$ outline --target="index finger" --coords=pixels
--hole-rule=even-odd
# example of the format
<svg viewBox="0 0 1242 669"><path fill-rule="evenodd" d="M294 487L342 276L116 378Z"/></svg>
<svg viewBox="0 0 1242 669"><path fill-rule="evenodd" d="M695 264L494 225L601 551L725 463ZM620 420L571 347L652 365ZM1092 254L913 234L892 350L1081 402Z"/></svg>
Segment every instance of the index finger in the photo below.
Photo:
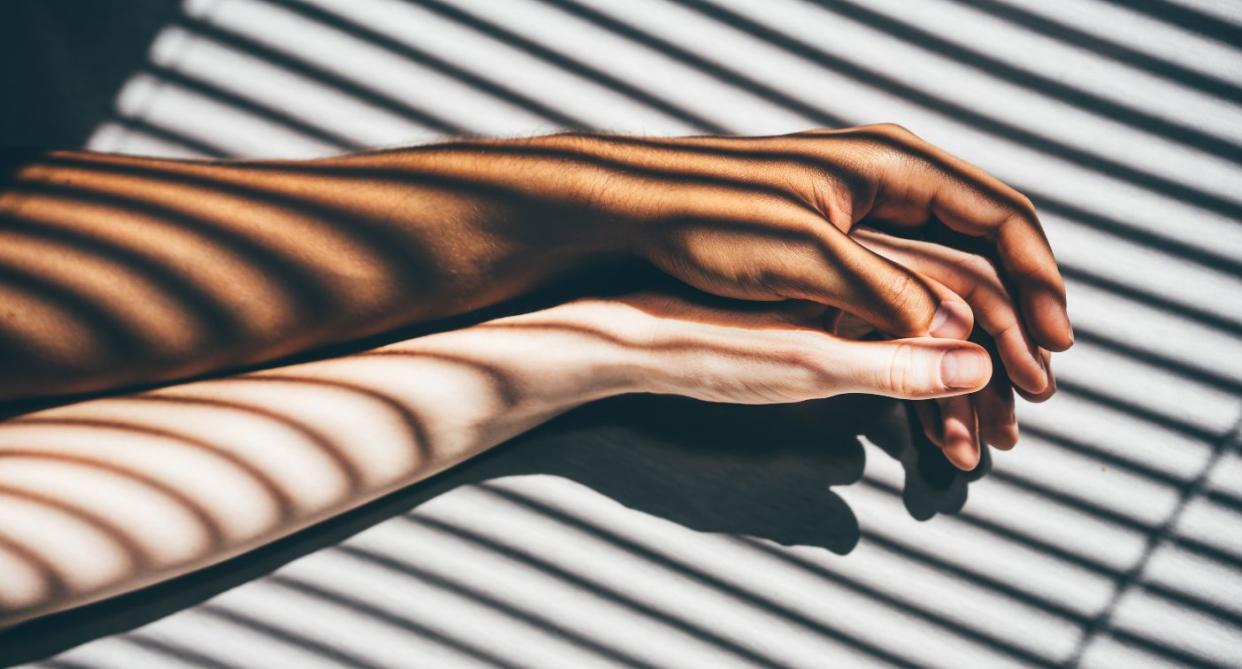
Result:
<svg viewBox="0 0 1242 669"><path fill-rule="evenodd" d="M909 212L919 208L959 233L989 239L1006 276L1015 287L1026 324L1039 344L1053 351L1066 350L1074 341L1067 311L1064 282L1033 205L1027 197L988 173L902 130L879 133L882 141L903 153L903 160L884 161L875 176L879 187L875 209L882 219L884 210Z"/></svg>

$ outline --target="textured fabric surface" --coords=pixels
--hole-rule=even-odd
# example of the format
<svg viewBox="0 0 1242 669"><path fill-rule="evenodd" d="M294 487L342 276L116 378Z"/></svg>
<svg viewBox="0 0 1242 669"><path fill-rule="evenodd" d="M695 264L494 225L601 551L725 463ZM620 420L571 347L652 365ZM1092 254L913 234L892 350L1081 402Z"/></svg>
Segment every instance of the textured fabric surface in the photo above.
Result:
<svg viewBox="0 0 1242 669"><path fill-rule="evenodd" d="M984 477L953 476L912 448L901 417L883 405L866 421L823 404L772 408L712 407L674 400L633 397L586 409L259 565L236 567L238 586L128 632L87 642L37 666L141 667L176 666L678 666L1242 666L1242 220L1242 9L1230 2L898 0L505 0L192 0L156 36L87 143L98 150L183 156L303 156L424 141L459 133L528 135L575 127L653 134L782 132L892 120L1001 177L1033 197L1067 276L1078 344L1057 359L1060 394L1046 405L1020 407L1024 438L1015 452L998 454ZM306 553L267 575L266 566Z"/></svg>

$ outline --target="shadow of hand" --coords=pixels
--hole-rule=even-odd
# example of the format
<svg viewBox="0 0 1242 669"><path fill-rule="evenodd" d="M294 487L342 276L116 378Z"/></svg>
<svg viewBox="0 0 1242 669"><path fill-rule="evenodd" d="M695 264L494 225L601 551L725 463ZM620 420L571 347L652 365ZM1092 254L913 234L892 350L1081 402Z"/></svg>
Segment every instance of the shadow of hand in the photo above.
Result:
<svg viewBox="0 0 1242 669"><path fill-rule="evenodd" d="M857 481L863 473L864 453L845 416L875 403L858 397L787 405L737 406L701 402L678 397L642 395L624 397L591 405L529 434L483 463L471 478L547 473L577 481L631 508L660 517L695 530L763 537L788 545L816 545L844 555L859 541L858 523L848 505L829 488Z"/></svg>
<svg viewBox="0 0 1242 669"><path fill-rule="evenodd" d="M970 473L953 468L907 417L902 404L878 397L855 395L794 404L753 406L716 404L675 397L643 395L617 398L587 406L522 437L484 459L464 466L465 479L478 480L529 474L555 475L576 481L628 507L699 531L760 537L785 545L819 546L838 554L848 554L860 540L860 525L851 507L830 488L855 483L862 477L866 456L860 437L870 441L903 465L906 474L902 494L907 511L919 521L963 508L969 483L984 476L989 462Z"/></svg>

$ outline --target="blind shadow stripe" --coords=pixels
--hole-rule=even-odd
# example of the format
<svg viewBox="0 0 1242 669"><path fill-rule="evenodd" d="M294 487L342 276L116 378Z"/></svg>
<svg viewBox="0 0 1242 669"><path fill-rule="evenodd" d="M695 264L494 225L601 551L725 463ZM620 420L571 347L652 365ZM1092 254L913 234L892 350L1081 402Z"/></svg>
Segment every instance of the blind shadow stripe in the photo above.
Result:
<svg viewBox="0 0 1242 669"><path fill-rule="evenodd" d="M755 649L748 647L672 614L658 609L595 581L563 569L542 559L528 551L498 542L468 529L425 516L406 515L401 517L405 522L463 540L515 562L526 565L601 599L617 604L645 617L744 660L763 666L778 667L787 666ZM897 665L911 668L918 666L901 660Z"/></svg>
<svg viewBox="0 0 1242 669"><path fill-rule="evenodd" d="M210 603L198 605L193 609L195 613L210 617L260 634L274 641L298 648L339 664L357 669L384 669L379 666L357 655L339 648L323 640L317 640L285 627L265 621L233 609Z"/></svg>
<svg viewBox="0 0 1242 669"><path fill-rule="evenodd" d="M342 544L333 551L380 568L389 573L407 577L489 608L525 625L559 638L571 644L627 666L654 669L652 665L615 647L596 641L580 634L535 611L517 606L487 594L464 583L430 571L410 562L362 548Z"/></svg>
<svg viewBox="0 0 1242 669"><path fill-rule="evenodd" d="M406 616L395 615L364 600L335 590L331 590L313 582L280 574L274 574L264 579L264 583L276 586L333 604L387 625L415 635L483 662L508 669L520 669L520 665L515 664L477 645L468 643L422 624Z"/></svg>
<svg viewBox="0 0 1242 669"><path fill-rule="evenodd" d="M1147 73L1178 85L1193 88L1203 93L1237 104L1242 104L1242 88L1227 80L1152 55L1148 53L1076 28L1071 25L1040 15L1016 5L1011 5L995 0L947 0L1013 24L1024 29L1091 52L1097 56L1109 59L1128 67L1140 69Z"/></svg>
<svg viewBox="0 0 1242 669"><path fill-rule="evenodd" d="M848 18L907 43L999 79L1091 114L1198 150L1238 165L1242 165L1242 147L1231 141L1161 117L1005 62L979 51L938 36L905 22L846 0L802 0L831 13Z"/></svg>
<svg viewBox="0 0 1242 669"><path fill-rule="evenodd" d="M421 65L460 82L477 91L525 110L565 129L587 130L589 124L522 92L490 78L468 70L417 47L397 40L321 7L313 6L301 0L268 0L271 4L385 50L401 59Z"/></svg>
<svg viewBox="0 0 1242 669"><path fill-rule="evenodd" d="M953 121L1073 164L1181 202L1237 220L1242 220L1242 203L1120 162L1108 157L1038 133L914 87L880 72L836 56L776 29L760 24L732 11L703 0L665 0L694 11L768 43L802 59L926 109Z"/></svg>
<svg viewBox="0 0 1242 669"><path fill-rule="evenodd" d="M494 40L526 53L576 76L612 90L702 131L717 134L731 134L726 128L706 118L603 71L479 17L460 8L435 0L406 0Z"/></svg>

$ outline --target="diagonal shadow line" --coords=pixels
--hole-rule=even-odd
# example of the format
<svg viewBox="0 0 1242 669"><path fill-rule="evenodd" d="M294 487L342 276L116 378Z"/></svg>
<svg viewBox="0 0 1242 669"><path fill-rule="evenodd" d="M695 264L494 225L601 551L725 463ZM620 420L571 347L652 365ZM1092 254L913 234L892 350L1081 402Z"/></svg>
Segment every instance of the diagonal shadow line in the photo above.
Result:
<svg viewBox="0 0 1242 669"><path fill-rule="evenodd" d="M1129 344L1109 336L1081 326L1074 327L1076 340L1085 342L1110 350L1171 372L1209 387L1236 395L1242 395L1242 380L1232 376L1169 356L1161 353Z"/></svg>
<svg viewBox="0 0 1242 669"><path fill-rule="evenodd" d="M65 247L118 264L169 295L174 302L185 307L181 313L195 321L196 332L208 335L215 343L224 344L231 340L243 326L238 317L222 305L221 300L190 278L172 268L166 259L148 251L113 241L104 236L94 235L78 230L58 216L45 216L35 220L27 218L29 214L14 216L0 214L0 229L6 235L13 233ZM8 189L8 193L29 194L28 190L20 188Z"/></svg>
<svg viewBox="0 0 1242 669"><path fill-rule="evenodd" d="M1237 571L1242 570L1242 557L1230 550L1226 550L1192 537L1180 535L1172 535L1164 538L1167 543L1178 548Z"/></svg>
<svg viewBox="0 0 1242 669"><path fill-rule="evenodd" d="M148 425L141 422L116 418L48 417L37 415L26 415L7 420L5 425L77 426L153 436L179 443L193 449L206 452L243 472L273 499L279 514L279 521L289 520L294 514L294 503L286 491L266 473L243 458L204 439L178 431Z"/></svg>
<svg viewBox="0 0 1242 669"><path fill-rule="evenodd" d="M89 325L90 334L102 346L114 352L125 354L138 351L143 337L138 328L114 311L79 293L77 288L10 265L0 265L0 286L7 285L15 287L17 291L35 295L44 303L65 307L73 318Z"/></svg>
<svg viewBox="0 0 1242 669"><path fill-rule="evenodd" d="M764 597L752 593L604 529L595 526L565 511L551 507L514 491L502 489L483 483L479 488L505 501L546 517L607 542L623 550L769 612L821 634L827 628L830 638L846 641L838 637L844 635L798 613L787 610ZM832 574L831 576L838 584L902 612L922 619L950 632L1037 666L1055 666L1049 660L988 633L969 627L938 614L847 578ZM819 569L781 551L769 548L752 541L744 540L750 546L781 560L796 560L799 566ZM867 642L850 637L846 643L870 653ZM892 655L879 658L892 662Z"/></svg>
<svg viewBox="0 0 1242 669"><path fill-rule="evenodd" d="M1126 66L1139 69L1178 85L1185 86L1233 103L1242 103L1242 87L1226 80L1149 54L1141 50L1078 29L1071 25L1040 15L1016 5L1011 5L993 0L948 0L1019 26L1024 29L1091 52L1096 55L1110 59Z"/></svg>
<svg viewBox="0 0 1242 669"><path fill-rule="evenodd" d="M266 120L310 139L326 144L334 150L345 150L358 151L368 147L352 138L321 126L268 104L264 103L183 72L152 64L147 66L143 72L155 78L163 85L171 85L223 103L240 112Z"/></svg>
<svg viewBox="0 0 1242 669"><path fill-rule="evenodd" d="M122 553L127 564L126 569L133 572L150 567L154 561L152 554L132 538L126 530L106 516L82 505L76 504L26 488L0 483L0 498L6 497L15 498L42 507L54 510L65 516L69 516L105 535ZM5 451L0 458L11 459L30 459L31 452L15 451ZM47 460L57 460L48 456Z"/></svg>
<svg viewBox="0 0 1242 669"><path fill-rule="evenodd" d="M787 608L769 598L737 586L668 556L585 521L562 510L554 508L516 492L481 482L476 488L498 499L549 519L610 544L630 554L684 577L702 584L716 591L794 624L808 631L839 642L878 659L899 666L912 666L909 661L867 641L856 638L798 612Z"/></svg>
<svg viewBox="0 0 1242 669"><path fill-rule="evenodd" d="M739 658L762 666L775 667L786 666L773 658L670 613L660 610L593 580L565 570L540 558L529 552L491 539L466 528L452 525L430 517L406 515L400 518L415 526L436 531L475 545L515 562L529 566L595 597L613 603L665 625L695 639L717 647L726 652ZM893 663L907 667L916 667L905 660Z"/></svg>
<svg viewBox="0 0 1242 669"><path fill-rule="evenodd" d="M1134 533L1147 534L1156 528L1139 519L1120 511L1106 507L1085 496L1064 492L1028 477L1001 469L995 469L989 474L992 478L1007 485L1023 490L1057 505L1102 522L1119 527Z"/></svg>
<svg viewBox="0 0 1242 669"><path fill-rule="evenodd" d="M976 584L1004 596L1009 599L1039 610L1047 614L1081 625L1090 620L1088 616L1040 593L1030 591L1005 582L980 570L967 568L957 565L924 550L897 540L874 530L869 530L863 533L864 540L906 560L921 563L933 569L953 576L968 584Z"/></svg>
<svg viewBox="0 0 1242 669"><path fill-rule="evenodd" d="M228 663L200 651L164 641L143 633L131 633L113 637L120 641L166 657L180 663L184 663L208 669L245 669L239 665Z"/></svg>
<svg viewBox="0 0 1242 669"><path fill-rule="evenodd" d="M996 479L1098 518L1103 521L1141 532L1149 532L1155 529L1141 521L1120 512L1099 505L1089 499L1056 490L1016 473L995 470L991 473ZM1059 434L1030 425L1023 425L1023 431L1070 451L1076 452L1136 475L1144 477L1180 492L1185 490L1191 483L1140 463L1124 459ZM1229 566L1242 566L1242 557L1227 551L1190 538L1173 537L1169 540L1183 546L1188 551ZM1242 515L1242 500L1223 491L1204 491L1200 496Z"/></svg>
<svg viewBox="0 0 1242 669"><path fill-rule="evenodd" d="M369 357L380 358L419 359L419 358L440 360L472 368L485 375L506 407L512 407L519 403L521 395L520 390L511 378L492 366L474 359L464 356L441 353L433 353L425 351L413 352L381 349L361 352L354 355L358 358L365 358Z"/></svg>
<svg viewBox="0 0 1242 669"><path fill-rule="evenodd" d="M131 197L88 188L80 182L72 186L30 182L22 184L17 192L30 193L128 211L143 216L145 220L164 223L203 239L218 249L240 258L244 264L263 268L264 274L275 279L274 284L283 291L282 300L295 314L314 320L328 316L326 312L335 306L325 297L331 294L329 286L324 280L297 262L297 258L282 253L245 234L217 224L206 218L186 213L171 207ZM92 169L91 164L75 164L83 169Z"/></svg>
<svg viewBox="0 0 1242 669"><path fill-rule="evenodd" d="M360 83L348 77L331 72L296 55L265 44L224 27L190 17L184 17L177 25L200 37L204 37L238 51L250 54L266 62L327 86L340 90L373 106L438 132L453 135L466 135L473 134L465 128L443 117Z"/></svg>
<svg viewBox="0 0 1242 669"><path fill-rule="evenodd" d="M582 62L459 8L436 0L405 0L441 16L582 78L596 83L701 130L717 134L731 134L725 127L637 86L633 85L591 65Z"/></svg>
<svg viewBox="0 0 1242 669"><path fill-rule="evenodd" d="M28 546L13 539L4 533L0 531L0 550L4 550L15 556L37 573L45 589L44 594L46 598L53 598L63 596L70 592L68 585L63 576L55 566L43 556ZM0 663L4 656L0 653Z"/></svg>
<svg viewBox="0 0 1242 669"><path fill-rule="evenodd" d="M1066 450L1085 456L1106 465L1169 487L1177 488L1184 484L1185 480L1160 469L1136 460L1132 460L1056 431L1025 422L1021 426L1022 432Z"/></svg>
<svg viewBox="0 0 1242 669"><path fill-rule="evenodd" d="M1161 22L1172 25L1235 48L1242 43L1242 27L1232 24L1190 7L1174 4L1160 0L1102 0L1128 11L1146 15Z"/></svg>
<svg viewBox="0 0 1242 669"><path fill-rule="evenodd" d="M129 400L178 405L208 407L250 415L286 428L297 434L328 459L346 482L348 493L361 489L362 476L356 465L343 454L327 436L307 425L284 414L261 407L229 400L178 394L177 395L146 393L130 396Z"/></svg>
<svg viewBox="0 0 1242 669"><path fill-rule="evenodd" d="M967 513L961 513L954 516L959 521L1005 540L1036 551L1116 583L1125 578L1126 571L1109 565L1094 558L1057 546L1037 537ZM1223 608L1209 600L1159 584L1142 584L1146 588L1160 595L1211 616L1228 624L1236 624L1239 618L1238 614ZM878 480L866 478L861 481L861 485L898 499L902 498L900 489ZM1208 556L1227 566L1237 565L1238 558L1227 555ZM1170 543L1181 546L1185 541L1175 536L1168 539ZM1147 643L1159 646L1159 642L1148 639ZM1211 553L1210 549L1199 554Z"/></svg>
<svg viewBox="0 0 1242 669"><path fill-rule="evenodd" d="M1177 648L1159 643L1133 632L1121 629L1115 629L1110 632L1110 636L1115 640L1129 646L1138 648L1184 666L1199 669L1236 669L1236 665L1230 664L1221 664L1183 648Z"/></svg>
<svg viewBox="0 0 1242 669"><path fill-rule="evenodd" d="M230 381L273 381L321 387L344 391L365 397L383 406L398 417L409 434L409 440L416 450L422 462L427 462L431 459L430 446L430 438L422 420L408 407L391 396L359 384L337 379L321 379L308 376L302 376L280 372L274 373L263 372L259 375L243 375L230 378Z"/></svg>
<svg viewBox="0 0 1242 669"><path fill-rule="evenodd" d="M1044 554L1065 563L1111 580L1116 578L1122 571L1101 560L1066 549L1024 531L1019 531L992 521L962 512L953 517L958 521L991 534L1001 539L1006 540ZM888 483L871 478L865 478L860 481L859 485L887 495L900 502L902 495L901 489Z"/></svg>
<svg viewBox="0 0 1242 669"><path fill-rule="evenodd" d="M514 605L458 581L422 568L412 563L365 549L348 545L340 545L333 550L392 573L411 578L494 610L525 625L559 638L571 644L627 666L654 669L655 666L623 651L580 634L535 611Z"/></svg>
<svg viewBox="0 0 1242 669"><path fill-rule="evenodd" d="M1213 618L1220 622L1233 627L1242 632L1242 614L1235 609L1231 610L1211 600L1177 590L1162 584L1140 581L1133 584L1134 588L1140 589L1157 598L1167 601L1170 605L1187 609L1192 609Z"/></svg>
<svg viewBox="0 0 1242 669"><path fill-rule="evenodd" d="M200 155L209 158L220 159L234 157L233 153L207 141L191 136L182 132L151 124L140 118L122 116L118 114L111 117L108 122L120 127L130 133L145 134L163 143L174 145L187 152Z"/></svg>
<svg viewBox="0 0 1242 669"><path fill-rule="evenodd" d="M214 618L256 632L273 640L311 652L323 658L344 666L354 667L358 669L382 669L384 668L354 654L336 647L326 642L313 639L305 635L281 626L275 625L243 613L211 603L204 603L194 608L195 613Z"/></svg>
<svg viewBox="0 0 1242 669"><path fill-rule="evenodd" d="M1242 263L1234 256L1187 242L1174 236L1155 232L1125 223L1115 218L1092 212L1025 185L1020 185L1019 189L1033 200L1043 212L1059 216L1092 229L1148 246L1165 254L1182 258L1199 265L1236 277L1242 277Z"/></svg>
<svg viewBox="0 0 1242 669"><path fill-rule="evenodd" d="M1229 510L1242 515L1242 497L1240 497L1221 489L1211 489L1204 492L1202 496L1212 502L1224 507Z"/></svg>
<svg viewBox="0 0 1242 669"><path fill-rule="evenodd" d="M911 603L877 588L836 573L799 556L764 545L757 540L749 538L737 538L737 543L820 579L852 591L886 607L924 620L939 628L957 636L1019 660L1031 666L1058 667L1058 663L1044 656L983 631L972 628L935 611Z"/></svg>
<svg viewBox="0 0 1242 669"><path fill-rule="evenodd" d="M219 191L238 199L300 213L320 221L336 222L344 219L349 221L348 231L350 240L383 263L384 267L395 274L416 283L423 278L424 269L432 264L406 239L384 222L357 215L333 206L266 189L246 183L222 180L180 169L128 163L103 163L96 160L66 155L50 155L41 159L39 164L86 170L104 174L133 176L190 187ZM477 185L457 179L436 179L432 176L400 171L388 174L402 179L402 183L418 183L472 187L502 197L516 197L514 191ZM335 172L313 164L268 164L252 163L251 168L335 176L345 176L345 172ZM204 223L169 207L155 206L154 210L171 213L179 222L186 220L196 230L204 227ZM242 235L233 235L228 241L244 243L250 249L257 245ZM330 294L329 286L321 280L317 282L323 291L314 298L322 302L322 295ZM275 256L283 267L292 261ZM366 178L375 175L361 170L359 176ZM143 206L144 202L136 201L133 206Z"/></svg>
<svg viewBox="0 0 1242 669"><path fill-rule="evenodd" d="M301 0L266 0L271 4L383 49L395 55L457 80L463 84L543 118L566 129L587 130L589 124L505 84L466 69L410 44L406 44L322 7L314 6Z"/></svg>
<svg viewBox="0 0 1242 669"><path fill-rule="evenodd" d="M1093 171L1184 203L1234 219L1242 219L1242 203L1122 163L1103 155L1062 142L924 91L875 70L841 58L779 30L760 24L732 11L702 0L667 0L769 43L795 56L939 114L951 120Z"/></svg>
<svg viewBox="0 0 1242 669"><path fill-rule="evenodd" d="M1082 268L1062 265L1061 270L1064 277L1120 296L1141 304L1168 312L1185 319L1236 336L1242 336L1242 324L1231 319L1121 282Z"/></svg>
<svg viewBox="0 0 1242 669"><path fill-rule="evenodd" d="M1188 481L1141 462L1128 459L1051 430L1025 423L1022 427L1023 432L1061 448L1085 456L1114 468L1176 490L1184 489ZM1202 497L1222 506L1242 516L1242 498L1223 490L1208 490L1202 493Z"/></svg>
<svg viewBox="0 0 1242 669"><path fill-rule="evenodd" d="M718 80L801 115L807 119L824 126L843 126L848 124L843 118L746 75L725 65L650 34L626 22L570 0L537 0L547 5L644 46L672 59L687 65Z"/></svg>
<svg viewBox="0 0 1242 669"><path fill-rule="evenodd" d="M1084 629L1083 634L1066 664L1070 667L1078 667L1091 643L1100 636L1109 634L1113 627L1113 618L1124 597L1136 584L1141 582L1145 571L1153 556L1163 543L1178 537L1177 526L1186 509L1206 486L1212 473L1225 456L1236 450L1235 443L1242 431L1242 419L1238 420L1228 433L1213 442L1213 450L1194 479L1190 480L1180 488L1178 500L1162 523L1148 531L1142 553L1130 568L1121 574L1117 580L1112 597L1099 613ZM1242 565L1242 558L1235 558L1230 566L1236 568Z"/></svg>
<svg viewBox="0 0 1242 669"><path fill-rule="evenodd" d="M161 481L144 472L105 460L78 454L45 451L36 449L19 449L6 446L0 453L0 459L11 458L40 460L63 464L67 463L76 466L104 472L111 475L137 484L142 487L152 490L167 498L193 516L201 527L211 548L224 545L224 531L220 524L198 503L180 490ZM134 564L141 565L147 564L148 560L139 558ZM120 530L125 539L117 541L133 542ZM115 527L105 521L100 527Z"/></svg>
<svg viewBox="0 0 1242 669"><path fill-rule="evenodd" d="M1242 165L1242 146L1184 124L1169 120L1023 68L1015 66L907 23L846 0L802 0L820 8L850 19L900 40L1000 79L1108 120L1180 143L1238 165Z"/></svg>
<svg viewBox="0 0 1242 669"><path fill-rule="evenodd" d="M395 614L356 597L344 594L338 591L328 589L309 581L279 574L274 574L264 579L263 583L273 585L336 605L406 632L413 634L481 661L495 666L517 669L521 667L482 647L464 641L424 625L409 617Z"/></svg>
<svg viewBox="0 0 1242 669"><path fill-rule="evenodd" d="M1057 379L1058 388L1090 401L1107 406L1128 414L1132 419L1137 419L1194 437L1206 443L1214 443L1222 436L1187 420L1169 415L1070 380Z"/></svg>

